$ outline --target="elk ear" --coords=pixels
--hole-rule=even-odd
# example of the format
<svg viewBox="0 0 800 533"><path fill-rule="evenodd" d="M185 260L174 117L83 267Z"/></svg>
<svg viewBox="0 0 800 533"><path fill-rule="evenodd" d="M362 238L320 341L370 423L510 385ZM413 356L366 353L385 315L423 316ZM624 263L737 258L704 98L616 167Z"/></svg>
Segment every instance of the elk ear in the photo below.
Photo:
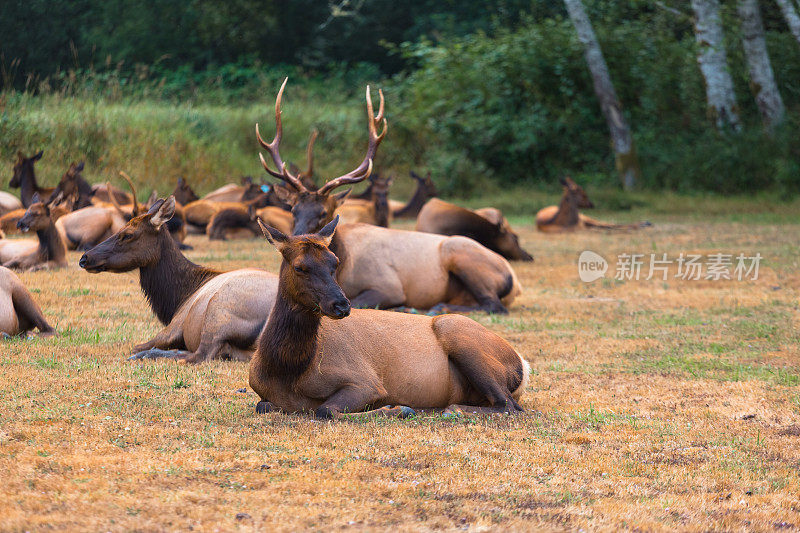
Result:
<svg viewBox="0 0 800 533"><path fill-rule="evenodd" d="M173 217L175 209L175 199L173 195L171 195L165 200L160 200L153 205L148 212L150 216L151 214L150 223L158 230L162 225Z"/></svg>
<svg viewBox="0 0 800 533"><path fill-rule="evenodd" d="M265 224L259 216L256 219L266 239L277 248L280 253L288 241L288 237L283 233L277 229Z"/></svg>
<svg viewBox="0 0 800 533"><path fill-rule="evenodd" d="M158 195L156 190L153 190L146 203L145 206L148 209L154 205L158 200Z"/></svg>
<svg viewBox="0 0 800 533"><path fill-rule="evenodd" d="M338 224L340 218L337 214L334 219L324 226L317 234L325 240L326 246L330 245L334 232Z"/></svg>
<svg viewBox="0 0 800 533"><path fill-rule="evenodd" d="M252 177L250 176L243 176L241 179L241 184L244 186L248 186L252 184L253 182Z"/></svg>
<svg viewBox="0 0 800 533"><path fill-rule="evenodd" d="M41 150L31 158L33 161L37 161L41 158L43 154L43 150ZM21 156L21 153L20 154Z"/></svg>
<svg viewBox="0 0 800 533"><path fill-rule="evenodd" d="M248 217L252 220L255 220L257 216L257 211L254 205L253 204L249 204L247 208Z"/></svg>
<svg viewBox="0 0 800 533"><path fill-rule="evenodd" d="M565 177L561 177L560 179L559 177L559 182L562 186L567 187L568 187L568 184Z"/></svg>
<svg viewBox="0 0 800 533"><path fill-rule="evenodd" d="M336 200L337 204L341 204L350 194L352 190L352 189L349 188L344 191L337 193L333 195L335 200Z"/></svg>
<svg viewBox="0 0 800 533"><path fill-rule="evenodd" d="M31 200L32 205L33 204L37 203L41 203L41 198L38 192L35 192Z"/></svg>
<svg viewBox="0 0 800 533"><path fill-rule="evenodd" d="M75 171L77 172L81 172L84 168L84 162L82 161L75 166Z"/></svg>

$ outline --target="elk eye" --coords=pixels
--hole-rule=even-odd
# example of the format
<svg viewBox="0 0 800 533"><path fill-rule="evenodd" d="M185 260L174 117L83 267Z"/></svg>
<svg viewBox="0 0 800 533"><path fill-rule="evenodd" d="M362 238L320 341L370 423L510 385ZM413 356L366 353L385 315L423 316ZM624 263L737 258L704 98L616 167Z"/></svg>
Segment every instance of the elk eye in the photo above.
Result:
<svg viewBox="0 0 800 533"><path fill-rule="evenodd" d="M306 269L302 266L295 266L294 268L295 272L300 273L302 273L301 274L306 272Z"/></svg>

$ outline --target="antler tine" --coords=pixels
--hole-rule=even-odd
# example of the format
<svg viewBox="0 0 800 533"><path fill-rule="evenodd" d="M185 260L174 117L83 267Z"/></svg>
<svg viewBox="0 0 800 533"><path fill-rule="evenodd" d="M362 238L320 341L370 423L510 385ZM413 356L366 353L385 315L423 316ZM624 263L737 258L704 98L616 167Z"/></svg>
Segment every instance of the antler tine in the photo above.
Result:
<svg viewBox="0 0 800 533"><path fill-rule="evenodd" d="M255 127L257 140L262 147L269 152L275 165L279 171L277 172L270 170L263 156L259 154L262 165L269 174L286 182L295 188L298 192L303 192L307 190L298 178L289 172L279 153L279 147L282 136L281 104L283 92L288 81L288 76L283 82L276 98L275 110L276 133L271 143L266 143L260 135L258 122Z"/></svg>
<svg viewBox="0 0 800 533"><path fill-rule="evenodd" d="M352 171L328 182L317 191L321 194L325 194L338 187L347 184L357 183L369 177L372 171L373 161L379 145L385 136L388 129L388 123L384 115L384 97L382 92L379 88L379 95L380 99L378 115L375 117L369 86L366 87L366 99L368 119L369 142L366 156L360 165ZM378 135L377 126L382 123L382 131Z"/></svg>
<svg viewBox="0 0 800 533"><path fill-rule="evenodd" d="M132 180L125 171L120 171L120 175L126 180L131 190L132 194L132 201L133 205L132 210L133 216L137 216L139 212L139 207L137 199L137 193ZM107 189L110 198L115 195L109 185Z"/></svg>
<svg viewBox="0 0 800 533"><path fill-rule="evenodd" d="M319 132L316 128L312 131L307 147L307 168L304 174L305 176L310 178L313 177L313 151L314 145L319 133Z"/></svg>

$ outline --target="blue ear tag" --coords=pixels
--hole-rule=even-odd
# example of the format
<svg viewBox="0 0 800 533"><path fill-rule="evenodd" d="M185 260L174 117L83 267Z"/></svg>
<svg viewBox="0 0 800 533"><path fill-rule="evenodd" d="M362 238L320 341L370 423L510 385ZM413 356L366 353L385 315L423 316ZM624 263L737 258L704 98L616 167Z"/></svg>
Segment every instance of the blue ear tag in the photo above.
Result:
<svg viewBox="0 0 800 533"><path fill-rule="evenodd" d="M263 184L261 187L262 192L265 193L269 193L271 189L270 185L266 184Z"/></svg>

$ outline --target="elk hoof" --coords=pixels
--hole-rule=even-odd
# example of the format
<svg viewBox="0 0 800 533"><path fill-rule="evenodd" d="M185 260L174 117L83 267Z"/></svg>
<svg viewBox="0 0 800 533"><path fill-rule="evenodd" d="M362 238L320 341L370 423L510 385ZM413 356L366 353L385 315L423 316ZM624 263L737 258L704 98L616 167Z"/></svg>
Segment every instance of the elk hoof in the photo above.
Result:
<svg viewBox="0 0 800 533"><path fill-rule="evenodd" d="M416 411L410 407L406 406L399 406L399 412L398 417L402 419L403 419L411 417L416 416Z"/></svg>
<svg viewBox="0 0 800 533"><path fill-rule="evenodd" d="M271 402L263 401L259 401L256 405L256 413L259 414L265 414L271 411L273 406L269 403Z"/></svg>
<svg viewBox="0 0 800 533"><path fill-rule="evenodd" d="M335 415L333 410L330 408L325 406L321 406L315 410L315 417L323 419L333 419Z"/></svg>
<svg viewBox="0 0 800 533"><path fill-rule="evenodd" d="M175 358L179 356L181 352L178 350L164 350L153 348L153 349L141 351L129 357L128 360L130 361L146 359L171 358Z"/></svg>

